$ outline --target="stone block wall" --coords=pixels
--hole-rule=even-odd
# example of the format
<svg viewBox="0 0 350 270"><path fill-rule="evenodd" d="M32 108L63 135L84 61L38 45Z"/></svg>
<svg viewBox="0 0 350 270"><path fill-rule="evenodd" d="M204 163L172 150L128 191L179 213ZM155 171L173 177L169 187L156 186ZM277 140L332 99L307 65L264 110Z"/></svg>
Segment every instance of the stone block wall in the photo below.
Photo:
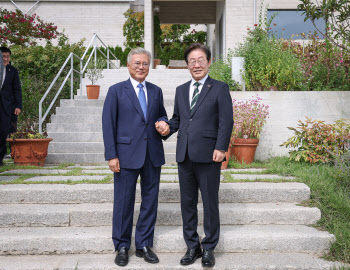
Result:
<svg viewBox="0 0 350 270"><path fill-rule="evenodd" d="M35 13L42 19L47 22L52 22L57 26L59 31L65 31L71 42L76 42L86 38L85 45L88 45L94 33L97 33L102 40L107 45L115 46L118 45L122 47L125 40L123 33L123 25L126 17L122 14L130 7L129 1L122 0L118 1L103 0L101 1L55 1L41 0L29 13L30 16ZM25 12L29 10L36 1L16 1L14 2ZM0 1L0 6L9 10L14 10L17 8L9 1Z"/></svg>
<svg viewBox="0 0 350 270"><path fill-rule="evenodd" d="M263 160L275 156L288 156L289 149L278 146L295 134L286 127L297 127L299 119L305 121L305 116L309 117L316 120L323 120L327 123L332 123L336 120L342 118L350 119L350 92L338 91L322 91L318 92L308 91L303 92L291 91L268 91L264 92L246 91L240 92L231 92L231 97L239 101L244 101L250 99L258 94L262 99L261 103L266 104L270 106L270 115L261 135L259 145L257 149L256 156L256 160Z"/></svg>

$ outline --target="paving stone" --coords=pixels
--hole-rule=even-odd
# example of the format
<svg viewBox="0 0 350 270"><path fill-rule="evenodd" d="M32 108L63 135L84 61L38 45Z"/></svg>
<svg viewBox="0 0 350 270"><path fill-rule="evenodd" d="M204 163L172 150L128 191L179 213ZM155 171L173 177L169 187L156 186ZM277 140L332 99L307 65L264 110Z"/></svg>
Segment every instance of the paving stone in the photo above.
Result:
<svg viewBox="0 0 350 270"><path fill-rule="evenodd" d="M90 169L85 169L81 171L83 172L81 173L87 173L102 174L113 174L113 172L111 170L107 169L103 170L93 169L88 170Z"/></svg>
<svg viewBox="0 0 350 270"><path fill-rule="evenodd" d="M105 174L104 176L98 175L89 176L85 175L81 175L77 176L42 176L32 177L25 180L25 182L37 182L41 181L45 182L64 181L69 181L67 180L73 181L92 180L103 180L106 176Z"/></svg>
<svg viewBox="0 0 350 270"><path fill-rule="evenodd" d="M19 178L19 176L0 176L0 182L9 182L15 180Z"/></svg>
<svg viewBox="0 0 350 270"><path fill-rule="evenodd" d="M68 166L67 169L72 169L79 168L88 170L103 169L108 169L109 171L109 166L102 166L104 165L97 166L99 165L95 166L81 166L78 164L77 164L73 166Z"/></svg>
<svg viewBox="0 0 350 270"><path fill-rule="evenodd" d="M0 174L19 174L17 175L26 174L64 174L70 172L70 170L64 170L58 169L60 170L54 169L16 169L18 170L13 170L5 171L1 173Z"/></svg>
<svg viewBox="0 0 350 270"><path fill-rule="evenodd" d="M296 178L294 177L289 177L277 175L267 174L231 174L231 176L235 179L246 179L250 180L261 179L278 179L289 180L293 180Z"/></svg>
<svg viewBox="0 0 350 270"><path fill-rule="evenodd" d="M238 169L234 168L231 168L227 169L221 171L223 172L259 172L266 171L266 169L262 168L246 168Z"/></svg>
<svg viewBox="0 0 350 270"><path fill-rule="evenodd" d="M271 254L267 253L223 253L215 252L216 262L214 269L223 270L227 270L231 269L238 270L316 270L328 270L334 267L341 267L341 263L327 261L319 258L311 254L293 253L275 253ZM84 254L62 255L3 256L0 261L0 269L3 270L54 270L71 270L77 268L79 270L114 270L118 268L114 263L115 253L112 252L108 254ZM179 264L179 260L185 254L181 253L157 253L160 262L156 264L149 264L142 259L135 256L134 252L129 252L129 264L122 269L129 270L203 270L200 259L193 264L185 267Z"/></svg>

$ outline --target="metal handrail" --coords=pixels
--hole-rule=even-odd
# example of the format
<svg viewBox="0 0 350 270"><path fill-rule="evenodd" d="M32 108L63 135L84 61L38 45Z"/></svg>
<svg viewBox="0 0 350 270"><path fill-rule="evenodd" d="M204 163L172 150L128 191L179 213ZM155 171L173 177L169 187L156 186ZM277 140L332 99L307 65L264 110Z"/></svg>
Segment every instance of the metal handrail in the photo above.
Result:
<svg viewBox="0 0 350 270"><path fill-rule="evenodd" d="M71 87L71 91L70 99L73 99L73 86L74 72L79 74L80 78L80 96L82 96L82 82L83 76L93 55L94 55L94 66L96 66L97 56L97 49L107 60L107 70L110 66L110 54L115 58L113 59L118 60L116 56L115 56L98 36L95 32L92 38L83 55L81 58L74 53L70 53L66 60L59 71L47 90L41 99L39 103L39 133L42 134L42 127L43 123L58 97L70 76ZM45 99L50 91L57 81L66 66L68 65L70 59L70 69L64 80L61 84L59 89L56 94L49 106L43 117L42 104ZM74 56L80 60L80 71L74 70ZM104 54L97 45L98 40L107 50L107 55ZM84 66L83 61L87 54L90 47L93 47L93 49L88 57L88 58Z"/></svg>

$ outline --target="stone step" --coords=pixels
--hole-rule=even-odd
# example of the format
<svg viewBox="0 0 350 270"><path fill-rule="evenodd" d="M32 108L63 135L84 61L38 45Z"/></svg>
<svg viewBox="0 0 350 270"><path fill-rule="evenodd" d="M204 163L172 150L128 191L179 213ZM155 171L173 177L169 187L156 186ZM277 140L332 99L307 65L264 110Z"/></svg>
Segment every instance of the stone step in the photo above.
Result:
<svg viewBox="0 0 350 270"><path fill-rule="evenodd" d="M105 97L104 97L100 99L95 100L89 99L61 99L60 102L60 107L103 107L104 103ZM173 95L171 96L167 95L163 97L164 101L164 106L174 106L174 97Z"/></svg>
<svg viewBox="0 0 350 270"><path fill-rule="evenodd" d="M330 262L310 254L298 253L225 253L215 252L216 262L214 269L221 270L235 269L236 270L297 270L328 270L336 267L340 267L341 263ZM112 251L108 254L86 254L52 255L36 255L14 256L2 256L0 260L0 270L46 270L50 269L61 270L75 269L82 270L114 270L118 268L114 262L115 254ZM149 264L142 259L135 256L134 252L129 252L129 264L122 268L126 270L175 270L179 269L194 270L203 270L200 258L193 264L185 267L181 266L179 262L184 253L157 253L160 261L158 264Z"/></svg>
<svg viewBox="0 0 350 270"><path fill-rule="evenodd" d="M105 226L103 227L30 227L0 228L0 255L58 254L101 253L109 253L115 251L111 239L111 226ZM290 252L315 253L320 254L329 249L331 242L335 240L335 237L327 232L301 225L222 225L220 235L221 240L215 250L219 252ZM183 240L182 226L157 226L155 230L154 243L154 252L178 252L182 253L186 251L186 246ZM202 226L199 226L198 233L203 237ZM134 246L130 247L133 251Z"/></svg>
<svg viewBox="0 0 350 270"><path fill-rule="evenodd" d="M66 114L73 115L77 115L77 116L85 114L88 115L99 115L101 118L99 119L102 119L102 114L103 107L57 107L56 110L56 115L62 115ZM173 113L174 106L169 106L165 108L167 112L169 120L170 119Z"/></svg>
<svg viewBox="0 0 350 270"><path fill-rule="evenodd" d="M106 165L107 163L104 156L104 152L88 153L55 153L49 152L47 157L46 160L46 164L56 164L67 163L90 164L101 164ZM165 163L169 165L176 165L176 156L175 152L173 153L165 153Z"/></svg>
<svg viewBox="0 0 350 270"><path fill-rule="evenodd" d="M66 132L64 131L72 132L70 131L79 132L92 132L101 131L102 133L102 122L98 123L69 123L65 122L67 123L48 123L47 126L47 131L48 133L53 132Z"/></svg>
<svg viewBox="0 0 350 270"><path fill-rule="evenodd" d="M114 184L86 184L66 185L62 184L58 185L42 184L29 185L23 184L15 185L2 185L0 191L0 204L68 204L91 203L113 203L113 194ZM285 202L298 203L309 199L310 194L310 190L308 186L302 183L289 182L283 183L253 182L241 183L221 183L219 193L220 203L280 203ZM160 183L159 202L180 202L179 183ZM137 183L136 194L136 202L140 202L140 187Z"/></svg>
<svg viewBox="0 0 350 270"><path fill-rule="evenodd" d="M49 145L49 150L48 148L49 153L99 153L104 153L104 146L103 142L76 142L72 143L70 142L51 142ZM163 143L164 151L167 153L175 153L176 149L176 142L165 142Z"/></svg>
<svg viewBox="0 0 350 270"><path fill-rule="evenodd" d="M80 89L77 90L78 95L74 95L74 100L88 100L87 96L85 95L80 96ZM169 95L163 94L163 96L164 102L168 100L173 101L174 101L174 96L175 98L174 94ZM105 100L105 96L101 95L100 94L98 100Z"/></svg>
<svg viewBox="0 0 350 270"><path fill-rule="evenodd" d="M103 204L56 204L52 205L48 204L2 204L0 210L0 227L62 227L71 226L76 227L81 226L85 227L110 226L112 221L113 203L105 203ZM309 225L314 224L320 219L321 215L319 208L308 208L289 203L237 203L222 203L220 206L220 225L269 225L273 224L284 225ZM158 207L157 218L157 225L178 226L182 226L180 203L160 203ZM199 224L203 225L203 205L198 204ZM135 204L134 224L135 226L139 214L140 204Z"/></svg>
<svg viewBox="0 0 350 270"><path fill-rule="evenodd" d="M71 143L78 142L103 142L103 138L102 131L100 132L54 132L48 131L49 138L53 138L53 140L50 144L54 142L73 142ZM177 138L176 133L173 135L165 141L164 142L164 143L169 142L176 142Z"/></svg>
<svg viewBox="0 0 350 270"><path fill-rule="evenodd" d="M87 111L89 107L61 107L65 109L61 110L57 110L57 111L56 115L52 115L51 118L51 123L94 123L99 124L97 123L102 123L102 110L93 114L90 113L74 114L75 111L80 108L84 108L83 111ZM170 119L173 113L173 107L165 107L169 119ZM94 111L96 107L92 107Z"/></svg>

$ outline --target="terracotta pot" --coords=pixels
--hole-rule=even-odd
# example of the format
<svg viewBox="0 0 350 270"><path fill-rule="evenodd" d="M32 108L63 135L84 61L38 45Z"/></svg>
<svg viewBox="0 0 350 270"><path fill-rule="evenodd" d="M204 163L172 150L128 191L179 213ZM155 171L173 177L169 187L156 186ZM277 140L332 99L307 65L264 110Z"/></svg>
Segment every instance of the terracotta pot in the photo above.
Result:
<svg viewBox="0 0 350 270"><path fill-rule="evenodd" d="M238 163L242 163L249 164L253 162L257 146L258 146L259 140L260 139L251 139L235 138L233 143L232 146L231 157L235 159Z"/></svg>
<svg viewBox="0 0 350 270"><path fill-rule="evenodd" d="M161 59L154 59L154 69L156 69L157 65L160 65L161 61Z"/></svg>
<svg viewBox="0 0 350 270"><path fill-rule="evenodd" d="M227 152L225 152L226 160L227 161L223 161L221 165L221 170L223 170L227 169L228 164L230 159L231 153L231 148L229 147Z"/></svg>
<svg viewBox="0 0 350 270"><path fill-rule="evenodd" d="M48 148L49 142L53 140L52 138L46 138L42 139L7 139L11 146L11 156L14 160L15 165L23 165L44 166L46 157L48 153Z"/></svg>
<svg viewBox="0 0 350 270"><path fill-rule="evenodd" d="M100 86L98 85L86 85L87 91L87 95L88 99L98 99L100 90Z"/></svg>

